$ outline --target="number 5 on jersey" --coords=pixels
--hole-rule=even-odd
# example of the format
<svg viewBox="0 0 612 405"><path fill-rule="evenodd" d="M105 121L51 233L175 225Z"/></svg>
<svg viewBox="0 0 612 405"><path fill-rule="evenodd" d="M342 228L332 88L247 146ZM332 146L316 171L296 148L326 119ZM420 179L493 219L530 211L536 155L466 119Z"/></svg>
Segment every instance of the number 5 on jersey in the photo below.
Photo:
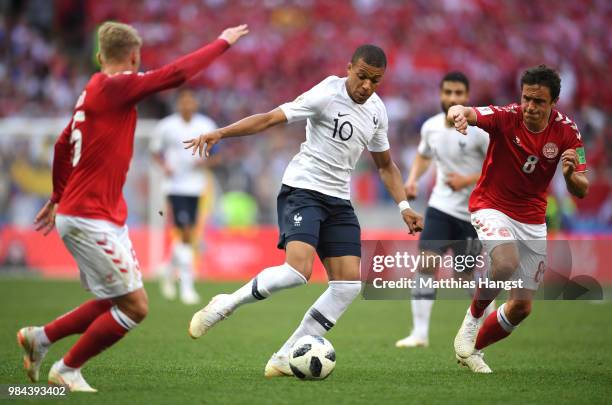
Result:
<svg viewBox="0 0 612 405"><path fill-rule="evenodd" d="M78 163L80 159L81 155L82 143L82 133L79 128L75 128L78 123L85 121L85 111L79 110L75 112L73 118L72 127L72 131L70 137L70 142L73 146L72 162L72 166L75 167Z"/></svg>

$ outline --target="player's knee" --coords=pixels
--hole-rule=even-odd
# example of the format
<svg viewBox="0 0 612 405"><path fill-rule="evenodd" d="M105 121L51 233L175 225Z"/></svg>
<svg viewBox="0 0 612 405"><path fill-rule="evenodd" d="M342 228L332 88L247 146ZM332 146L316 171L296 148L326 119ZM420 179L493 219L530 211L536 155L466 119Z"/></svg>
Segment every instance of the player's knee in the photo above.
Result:
<svg viewBox="0 0 612 405"><path fill-rule="evenodd" d="M498 257L494 259L493 264L493 268L496 279L502 280L506 280L511 278L516 271L519 264L519 260L517 256L511 255L504 255Z"/></svg>
<svg viewBox="0 0 612 405"><path fill-rule="evenodd" d="M130 300L126 302L120 302L118 305L120 310L126 314L130 319L137 323L142 322L148 314L149 310L148 299L145 294L145 296L140 296L135 299Z"/></svg>
<svg viewBox="0 0 612 405"><path fill-rule="evenodd" d="M190 228L188 227L181 227L180 229L179 227L180 238L182 243L188 244L192 243L192 232Z"/></svg>
<svg viewBox="0 0 612 405"><path fill-rule="evenodd" d="M287 260L287 262L290 266L301 274L307 279L305 280L309 280L312 274L312 268L313 264L312 262L308 262L308 260L293 260L291 261Z"/></svg>
<svg viewBox="0 0 612 405"><path fill-rule="evenodd" d="M507 316L509 320L512 324L517 325L522 321L528 317L531 312L532 306L531 301L525 301L521 300L519 301L509 301L506 305Z"/></svg>
<svg viewBox="0 0 612 405"><path fill-rule="evenodd" d="M148 301L147 299L143 299L136 302L132 309L133 314L136 319L133 319L134 321L139 323L143 321L146 317L148 315L149 309Z"/></svg>
<svg viewBox="0 0 612 405"><path fill-rule="evenodd" d="M314 248L302 242L296 243L291 241L287 248L286 257L286 262L293 268L304 276L308 280L312 273L312 269L314 261Z"/></svg>

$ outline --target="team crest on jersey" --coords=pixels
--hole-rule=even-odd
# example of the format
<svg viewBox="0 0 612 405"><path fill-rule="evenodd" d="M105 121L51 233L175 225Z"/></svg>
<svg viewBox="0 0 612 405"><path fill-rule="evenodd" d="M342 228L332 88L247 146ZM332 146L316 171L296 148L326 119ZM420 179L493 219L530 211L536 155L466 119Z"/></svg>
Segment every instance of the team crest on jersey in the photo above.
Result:
<svg viewBox="0 0 612 405"><path fill-rule="evenodd" d="M543 155L548 159L553 159L557 157L559 150L558 146L554 143L553 142L549 142L544 145L542 151Z"/></svg>

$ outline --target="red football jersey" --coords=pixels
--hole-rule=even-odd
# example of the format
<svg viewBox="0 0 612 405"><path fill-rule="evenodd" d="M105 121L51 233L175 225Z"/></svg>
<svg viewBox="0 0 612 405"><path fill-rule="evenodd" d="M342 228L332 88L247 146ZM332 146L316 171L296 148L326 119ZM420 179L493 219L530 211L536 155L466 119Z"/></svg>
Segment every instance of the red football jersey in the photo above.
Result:
<svg viewBox="0 0 612 405"><path fill-rule="evenodd" d="M481 177L470 197L469 208L471 212L481 209L489 208L499 210L515 220L527 224L545 224L546 192L550 182L554 175L562 153L568 149L576 149L579 161L576 172L586 171L586 162L582 140L578 128L568 117L553 108L547 127L539 133L532 132L524 125L522 111L519 105L514 104L506 107L491 106L474 108L477 115L477 126L488 132L490 137L490 142L483 166Z"/></svg>
<svg viewBox="0 0 612 405"><path fill-rule="evenodd" d="M93 75L76 103L72 118L56 142L53 166L53 193L51 200L59 203L57 212L65 215L108 220L121 226L126 222L127 208L122 192L133 153L133 142L137 118L136 103L155 92L178 86L200 71L230 46L226 41L218 39L210 44L162 68L144 73L125 72L112 75L97 73Z"/></svg>

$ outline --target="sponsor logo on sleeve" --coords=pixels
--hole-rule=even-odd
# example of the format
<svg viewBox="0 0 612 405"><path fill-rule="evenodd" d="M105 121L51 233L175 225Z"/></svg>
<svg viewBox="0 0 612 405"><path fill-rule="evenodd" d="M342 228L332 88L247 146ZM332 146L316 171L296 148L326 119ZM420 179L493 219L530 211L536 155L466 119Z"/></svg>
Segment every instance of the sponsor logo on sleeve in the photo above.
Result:
<svg viewBox="0 0 612 405"><path fill-rule="evenodd" d="M492 109L489 107L476 107L476 108L480 113L482 115L490 115L494 113Z"/></svg>

